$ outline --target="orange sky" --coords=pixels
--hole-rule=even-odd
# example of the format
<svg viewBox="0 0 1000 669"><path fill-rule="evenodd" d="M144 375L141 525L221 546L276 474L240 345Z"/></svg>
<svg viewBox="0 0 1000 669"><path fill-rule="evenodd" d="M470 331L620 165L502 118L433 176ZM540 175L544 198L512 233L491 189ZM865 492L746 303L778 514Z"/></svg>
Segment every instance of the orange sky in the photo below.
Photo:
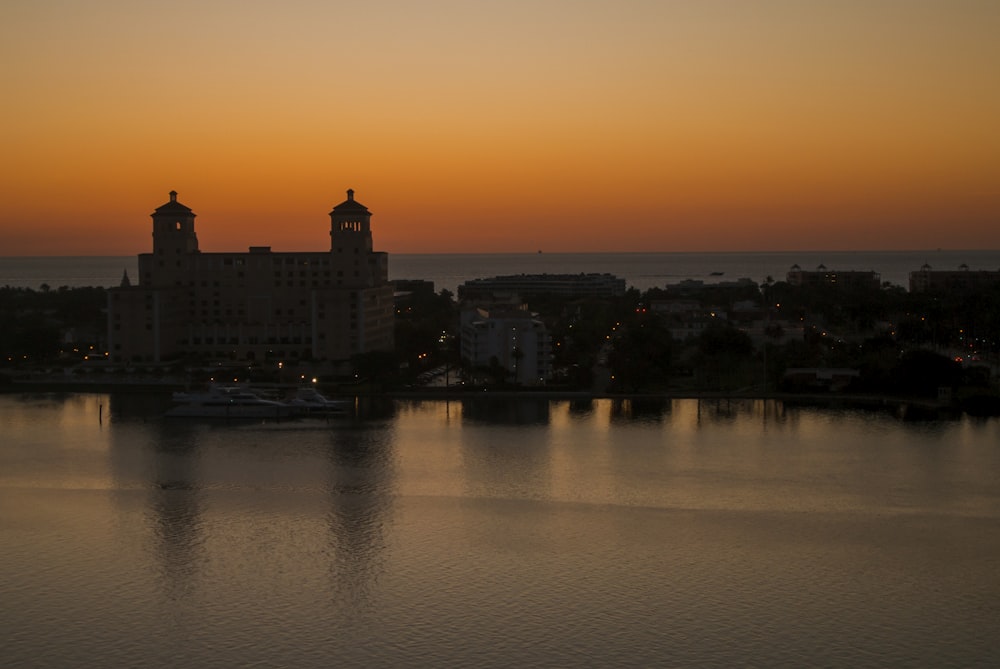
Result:
<svg viewBox="0 0 1000 669"><path fill-rule="evenodd" d="M162 2L9 0L0 6L0 147L0 255L128 255L151 250L149 214L174 190L195 212L202 251L244 250L251 245L270 245L276 250L320 250L328 247L328 213L350 187L372 211L376 249L392 252L617 251L1000 248L1000 4L994 0L697 0L427 0L327 0Z"/></svg>

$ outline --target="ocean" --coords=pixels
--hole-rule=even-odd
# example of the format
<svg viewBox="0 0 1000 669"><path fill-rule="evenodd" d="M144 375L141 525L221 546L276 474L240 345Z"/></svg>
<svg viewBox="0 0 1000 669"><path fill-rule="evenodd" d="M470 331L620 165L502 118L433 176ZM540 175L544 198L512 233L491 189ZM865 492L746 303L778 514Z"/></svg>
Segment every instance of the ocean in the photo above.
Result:
<svg viewBox="0 0 1000 669"><path fill-rule="evenodd" d="M713 283L749 278L760 284L768 276L781 281L793 264L811 270L822 264L832 270L878 271L883 281L908 288L908 275L926 263L937 269L957 269L964 264L972 270L1000 270L1000 250L929 250L925 251L813 251L791 252L617 253L453 254L389 254L390 279L420 279L432 281L437 292L445 288L455 294L459 285L470 279L503 275L548 273L553 274L610 273L625 279L628 285L643 290L689 279ZM134 283L137 278L137 260L135 256L107 257L0 257L0 285L37 289L44 283L50 287L117 286L126 270Z"/></svg>
<svg viewBox="0 0 1000 669"><path fill-rule="evenodd" d="M997 622L1000 618L1000 419L903 422L890 412L789 406L776 401L565 401L490 399L360 402L355 418L232 422L163 418L164 395L0 394L0 654L6 667L790 667L1000 667Z"/></svg>

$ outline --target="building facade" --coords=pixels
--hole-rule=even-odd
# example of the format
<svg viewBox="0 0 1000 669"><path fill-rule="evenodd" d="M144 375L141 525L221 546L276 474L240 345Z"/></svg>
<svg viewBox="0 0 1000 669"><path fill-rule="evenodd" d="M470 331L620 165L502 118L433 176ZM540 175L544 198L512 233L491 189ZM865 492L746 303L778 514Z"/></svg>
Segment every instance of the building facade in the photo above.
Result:
<svg viewBox="0 0 1000 669"><path fill-rule="evenodd" d="M505 307L491 309L481 308L464 310L461 315L461 357L473 370L489 368L495 364L506 370L507 377L516 384L530 386L543 385L552 378L552 351L551 338L544 323L526 310Z"/></svg>
<svg viewBox="0 0 1000 669"><path fill-rule="evenodd" d="M159 362L190 357L208 360L305 360L343 362L360 353L393 350L393 289L388 279L388 253L373 251L370 210L355 200L353 190L347 190L347 198L330 212L330 250L326 252L272 252L270 246L251 246L248 252L204 253L199 250L193 210L178 201L176 192L152 214L153 252L138 255L139 278L136 286L125 276L120 287L108 291L108 351L112 363Z"/></svg>
<svg viewBox="0 0 1000 669"><path fill-rule="evenodd" d="M559 274L511 275L474 279L463 283L458 289L458 298L463 299L474 299L499 294L515 294L524 298L535 296L556 296L572 298L594 297L603 298L620 297L626 293L626 281L608 273L590 273L588 274Z"/></svg>
<svg viewBox="0 0 1000 669"><path fill-rule="evenodd" d="M851 270L845 271L830 270L821 264L816 270L803 270L797 265L793 265L786 275L786 280L789 285L810 287L825 286L844 289L860 289L878 291L881 287L881 280L879 272Z"/></svg>
<svg viewBox="0 0 1000 669"><path fill-rule="evenodd" d="M924 264L919 271L909 272L909 292L926 292L930 291L945 292L963 292L1000 284L1000 271L980 270L971 270L965 265L960 266L957 270L933 270L930 265Z"/></svg>

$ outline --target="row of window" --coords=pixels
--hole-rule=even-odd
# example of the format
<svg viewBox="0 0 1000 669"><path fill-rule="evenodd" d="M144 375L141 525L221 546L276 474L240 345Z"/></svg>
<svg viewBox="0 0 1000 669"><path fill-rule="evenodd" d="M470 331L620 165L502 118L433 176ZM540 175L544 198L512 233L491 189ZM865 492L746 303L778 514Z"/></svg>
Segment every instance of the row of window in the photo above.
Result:
<svg viewBox="0 0 1000 669"><path fill-rule="evenodd" d="M178 343L183 346L192 345L211 345L215 344L228 345L240 345L241 343L246 345L277 344L312 344L312 337L309 336L305 337L298 336L290 337L273 337L261 338L254 336L242 337L242 343L239 337L200 337L184 338L180 339ZM318 338L321 340L325 339L324 333L319 333Z"/></svg>
<svg viewBox="0 0 1000 669"><path fill-rule="evenodd" d="M356 315L352 314L349 325L349 330L357 330L358 328ZM203 311L201 315L205 319L213 317L218 319L220 315L218 312L210 315L208 311ZM113 328L116 331L121 331L121 326L120 319L116 316ZM143 325L147 331L152 331L152 322L148 321ZM213 325L225 325L227 324L217 320L211 323ZM196 317L196 312L192 311L188 315L193 318ZM320 313L320 318L324 318L324 314ZM306 326L307 324L303 322L299 325Z"/></svg>

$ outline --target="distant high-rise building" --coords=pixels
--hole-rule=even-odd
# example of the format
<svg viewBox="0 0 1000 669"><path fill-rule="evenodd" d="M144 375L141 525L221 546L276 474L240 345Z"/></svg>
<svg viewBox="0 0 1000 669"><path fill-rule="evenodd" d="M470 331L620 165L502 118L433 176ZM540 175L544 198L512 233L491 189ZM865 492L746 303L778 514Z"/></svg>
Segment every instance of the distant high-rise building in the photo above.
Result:
<svg viewBox="0 0 1000 669"><path fill-rule="evenodd" d="M848 288L877 290L881 289L881 281L880 274L874 271L842 270L830 270L821 264L816 270L803 270L796 263L786 274L787 284L799 286L826 286L844 289Z"/></svg>
<svg viewBox="0 0 1000 669"><path fill-rule="evenodd" d="M153 211L153 252L138 255L139 275L135 286L124 276L121 286L108 292L108 358L119 363L160 362L184 356L213 360L286 360L345 361L357 353L393 350L393 289L388 279L388 254L373 251L369 209L355 200L353 190L347 190L347 198L330 212L330 250L326 252L272 252L270 246L252 246L248 252L203 253L199 250L193 210L177 201L177 192L171 192L169 201Z"/></svg>
<svg viewBox="0 0 1000 669"><path fill-rule="evenodd" d="M626 293L626 281L609 273L580 274L533 274L509 275L475 279L464 282L458 289L458 295L460 299L476 298L501 293L512 293L524 298L539 296L556 296L574 298L593 297L604 298L619 297Z"/></svg>

